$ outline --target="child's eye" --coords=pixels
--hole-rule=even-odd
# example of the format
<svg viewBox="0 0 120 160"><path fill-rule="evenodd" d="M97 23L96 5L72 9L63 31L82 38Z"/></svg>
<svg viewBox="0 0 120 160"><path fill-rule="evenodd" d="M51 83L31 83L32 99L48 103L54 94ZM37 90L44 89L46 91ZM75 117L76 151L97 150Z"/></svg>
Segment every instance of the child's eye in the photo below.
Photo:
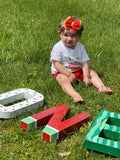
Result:
<svg viewBox="0 0 120 160"><path fill-rule="evenodd" d="M75 36L76 35L71 35L70 37L74 38ZM70 36L66 34L65 34L63 35L66 37Z"/></svg>
<svg viewBox="0 0 120 160"><path fill-rule="evenodd" d="M70 36L73 37L73 38L77 36L75 35Z"/></svg>
<svg viewBox="0 0 120 160"><path fill-rule="evenodd" d="M68 35L66 34L63 35L66 37L68 37Z"/></svg>

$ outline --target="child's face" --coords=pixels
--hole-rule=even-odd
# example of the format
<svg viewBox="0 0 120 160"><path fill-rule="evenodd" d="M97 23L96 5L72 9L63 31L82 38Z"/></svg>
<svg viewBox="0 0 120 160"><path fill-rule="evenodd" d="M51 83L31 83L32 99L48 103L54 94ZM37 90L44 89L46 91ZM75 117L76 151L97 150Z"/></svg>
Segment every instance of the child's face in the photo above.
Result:
<svg viewBox="0 0 120 160"><path fill-rule="evenodd" d="M74 34L72 30L73 29L68 29L70 30L64 30L64 31L60 33L60 37L65 46L66 46L71 49L74 49L76 44L77 44L78 41L80 37L78 34Z"/></svg>

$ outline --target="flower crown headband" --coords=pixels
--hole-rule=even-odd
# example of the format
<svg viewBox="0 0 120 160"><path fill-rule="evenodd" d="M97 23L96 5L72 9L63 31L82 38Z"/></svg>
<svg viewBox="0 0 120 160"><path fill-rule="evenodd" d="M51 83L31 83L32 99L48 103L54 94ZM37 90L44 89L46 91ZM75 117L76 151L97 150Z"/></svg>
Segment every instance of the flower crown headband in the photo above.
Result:
<svg viewBox="0 0 120 160"><path fill-rule="evenodd" d="M71 28L72 28L73 33L75 33L80 30L81 26L81 20L79 19L75 19L77 20L73 21L73 17L69 16L69 18L68 16L64 22L64 28L67 30Z"/></svg>

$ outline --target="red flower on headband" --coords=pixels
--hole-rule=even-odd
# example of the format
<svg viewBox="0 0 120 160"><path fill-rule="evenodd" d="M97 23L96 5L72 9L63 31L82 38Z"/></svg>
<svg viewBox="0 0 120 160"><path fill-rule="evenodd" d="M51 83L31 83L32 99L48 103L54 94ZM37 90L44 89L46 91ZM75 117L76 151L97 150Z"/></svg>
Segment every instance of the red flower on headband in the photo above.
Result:
<svg viewBox="0 0 120 160"><path fill-rule="evenodd" d="M65 20L64 25L65 29L67 29L67 30L71 28L72 28L73 33L74 33L80 29L81 25L81 20L77 19L78 20L73 21L73 17L69 17Z"/></svg>

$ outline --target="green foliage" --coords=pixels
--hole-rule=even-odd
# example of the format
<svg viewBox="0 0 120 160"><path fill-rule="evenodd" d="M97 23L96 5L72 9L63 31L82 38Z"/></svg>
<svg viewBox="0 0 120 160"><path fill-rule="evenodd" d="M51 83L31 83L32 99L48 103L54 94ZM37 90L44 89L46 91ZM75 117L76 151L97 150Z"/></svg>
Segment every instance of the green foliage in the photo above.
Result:
<svg viewBox="0 0 120 160"><path fill-rule="evenodd" d="M120 84L119 82L120 76L119 72L120 68L120 47L119 43L120 31L120 0L49 0L0 0L0 59L0 94L18 88L30 88L39 92L45 96L45 103L43 107L30 112L25 113L20 116L13 119L5 120L0 120L0 160L7 159L11 160L15 159L24 160L32 159L37 160L59 160L63 159L76 160L103 160L107 159L112 160L117 158L87 150L82 147L84 138L101 109L118 113L120 112L119 102L120 92ZM96 88L92 87L86 88L82 82L74 86L84 99L84 104L75 104L71 98L65 94L55 80L51 77L50 60L50 53L54 44L59 41L58 30L58 25L61 19L69 15L73 15L81 18L84 24L84 31L80 41L85 47L90 58L90 68L95 69L105 84L114 90L114 94L110 95L98 93ZM59 104L63 103L71 107L69 117L71 117L82 112L88 113L92 115L90 121L77 131L63 138L55 143L49 144L41 139L41 132L44 126L37 130L34 130L30 132L23 131L20 127L20 120L31 115ZM58 153L71 152L71 154L65 157L61 157Z"/></svg>

